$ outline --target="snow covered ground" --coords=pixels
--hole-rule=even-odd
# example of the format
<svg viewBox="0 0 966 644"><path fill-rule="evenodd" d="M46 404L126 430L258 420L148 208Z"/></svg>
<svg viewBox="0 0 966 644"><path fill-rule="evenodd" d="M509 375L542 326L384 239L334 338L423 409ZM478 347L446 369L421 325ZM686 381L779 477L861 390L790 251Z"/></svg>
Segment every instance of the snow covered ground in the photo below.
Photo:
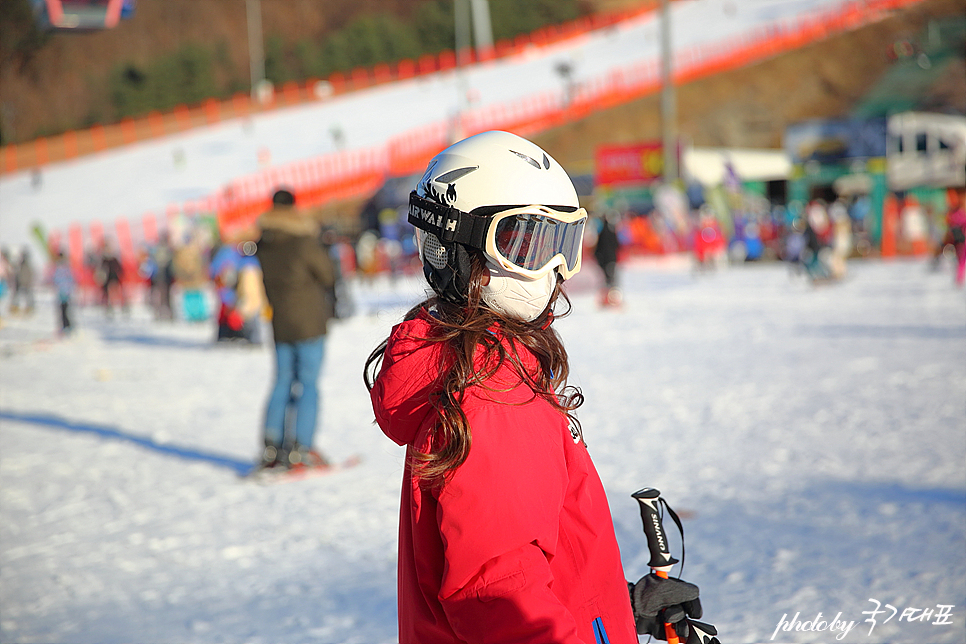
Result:
<svg viewBox="0 0 966 644"><path fill-rule="evenodd" d="M646 572L646 549L633 490L655 486L685 518L687 553L684 577L701 586L707 621L718 625L723 642L963 643L966 633L966 301L947 271L935 273L919 261L853 262L846 282L815 289L777 264L740 266L711 275L693 276L685 258L624 265L625 307L604 312L595 306L596 269L589 263L572 284L574 313L556 323L570 350L575 381L588 398L578 415L609 496L628 578ZM403 452L376 429L361 375L364 358L424 290L419 280L352 285L359 314L334 325L329 338L318 445L336 459L359 454L362 465L330 477L265 487L238 480L237 474L257 453L259 419L270 378L270 348L214 345L211 325L156 324L143 308L109 322L97 308L78 310L78 334L66 340L54 340L54 310L46 292L33 318L4 316L0 334L0 641L16 644L395 642L395 537ZM856 623L850 633L778 631L796 613L813 628L837 620ZM908 621L911 608L933 609L926 621ZM874 600L882 604L876 624L866 623Z"/></svg>

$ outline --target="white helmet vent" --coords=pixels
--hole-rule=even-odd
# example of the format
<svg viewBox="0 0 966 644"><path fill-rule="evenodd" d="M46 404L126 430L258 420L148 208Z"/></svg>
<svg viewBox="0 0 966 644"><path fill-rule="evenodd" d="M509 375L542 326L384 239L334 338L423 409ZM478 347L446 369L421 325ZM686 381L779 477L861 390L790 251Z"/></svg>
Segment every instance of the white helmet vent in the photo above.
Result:
<svg viewBox="0 0 966 644"><path fill-rule="evenodd" d="M426 233L422 250L424 259L437 270L443 270L447 265L447 251L441 244L438 238L432 233Z"/></svg>

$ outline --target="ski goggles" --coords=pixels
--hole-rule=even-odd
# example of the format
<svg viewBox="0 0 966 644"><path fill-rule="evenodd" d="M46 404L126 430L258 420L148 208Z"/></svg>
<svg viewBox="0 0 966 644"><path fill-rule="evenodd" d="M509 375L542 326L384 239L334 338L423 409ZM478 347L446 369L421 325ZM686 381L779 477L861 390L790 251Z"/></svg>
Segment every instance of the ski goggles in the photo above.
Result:
<svg viewBox="0 0 966 644"><path fill-rule="evenodd" d="M533 279L540 278L555 268L566 281L580 270L584 229L587 221L587 213L582 207L569 212L542 205L516 207L480 215L479 210L467 213L421 197L414 192L410 196L409 222L419 229L432 233L444 242L457 242L482 250L490 260L509 272Z"/></svg>

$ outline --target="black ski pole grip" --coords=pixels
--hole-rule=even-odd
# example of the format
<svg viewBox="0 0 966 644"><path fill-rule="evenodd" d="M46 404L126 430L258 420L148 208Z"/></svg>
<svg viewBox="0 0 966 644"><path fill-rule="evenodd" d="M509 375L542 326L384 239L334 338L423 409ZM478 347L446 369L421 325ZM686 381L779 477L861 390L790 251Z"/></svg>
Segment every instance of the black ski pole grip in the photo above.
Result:
<svg viewBox="0 0 966 644"><path fill-rule="evenodd" d="M693 620L689 620L689 625L696 638L697 644L720 644L717 635L717 629L712 625ZM690 642L692 638L690 636L688 640Z"/></svg>
<svg viewBox="0 0 966 644"><path fill-rule="evenodd" d="M631 495L639 502L644 531L651 557L648 565L653 569L662 569L667 570L679 561L670 554L668 541L661 520L659 505L660 495L659 490L652 488L644 488Z"/></svg>

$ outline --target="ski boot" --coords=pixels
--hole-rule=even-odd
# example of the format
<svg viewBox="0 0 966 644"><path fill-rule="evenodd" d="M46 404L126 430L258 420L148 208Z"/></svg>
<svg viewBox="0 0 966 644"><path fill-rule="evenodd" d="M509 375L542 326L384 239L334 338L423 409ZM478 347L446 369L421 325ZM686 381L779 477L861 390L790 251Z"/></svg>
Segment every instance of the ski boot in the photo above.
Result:
<svg viewBox="0 0 966 644"><path fill-rule="evenodd" d="M272 471L280 471L288 468L288 456L282 449L270 443L266 442L259 462L254 468L253 473Z"/></svg>
<svg viewBox="0 0 966 644"><path fill-rule="evenodd" d="M600 308L620 308L623 301L623 294L620 288L614 287L608 287L601 290L599 301Z"/></svg>
<svg viewBox="0 0 966 644"><path fill-rule="evenodd" d="M330 462L320 453L313 449L295 444L292 449L288 452L287 457L288 466L290 470L311 469L326 469L331 466Z"/></svg>

